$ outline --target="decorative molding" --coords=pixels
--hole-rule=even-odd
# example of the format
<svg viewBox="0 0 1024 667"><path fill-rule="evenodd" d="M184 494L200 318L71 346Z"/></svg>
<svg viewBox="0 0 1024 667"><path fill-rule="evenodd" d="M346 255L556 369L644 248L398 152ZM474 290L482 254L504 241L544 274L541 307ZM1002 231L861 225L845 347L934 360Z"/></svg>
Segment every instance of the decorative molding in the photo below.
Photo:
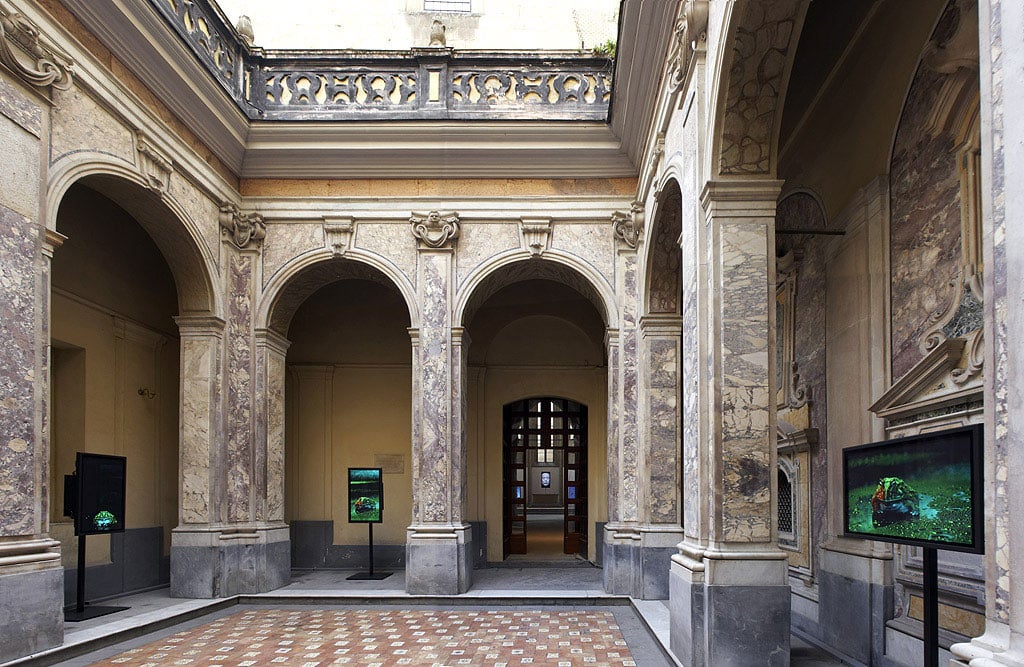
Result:
<svg viewBox="0 0 1024 667"><path fill-rule="evenodd" d="M332 217L324 216L323 222L325 245L336 257L343 256L352 246L352 241L355 229L355 219L351 217Z"/></svg>
<svg viewBox="0 0 1024 667"><path fill-rule="evenodd" d="M224 236L240 249L244 249L251 244L260 244L266 236L266 226L263 216L257 213L242 214L237 205L230 203L221 204L219 222Z"/></svg>
<svg viewBox="0 0 1024 667"><path fill-rule="evenodd" d="M157 194L164 195L168 191L170 176L174 169L172 160L156 148L141 130L134 131L135 145L140 173L145 177L148 187Z"/></svg>
<svg viewBox="0 0 1024 667"><path fill-rule="evenodd" d="M452 248L459 237L460 225L460 220L457 212L443 213L435 210L425 214L413 212L409 220L412 226L412 233L419 243L419 249L433 249Z"/></svg>
<svg viewBox="0 0 1024 667"><path fill-rule="evenodd" d="M629 213L625 213L618 211L613 212L612 219L614 238L619 241L630 249L635 250L638 246L644 228L645 216L643 202L636 201L632 203Z"/></svg>
<svg viewBox="0 0 1024 667"><path fill-rule="evenodd" d="M811 401L811 390L801 379L795 357L795 335L796 295L798 268L803 253L791 251L776 261L776 299L778 314L782 321L777 323L777 362L779 366L778 377L781 381L778 391L777 405L779 409L799 409Z"/></svg>
<svg viewBox="0 0 1024 667"><path fill-rule="evenodd" d="M3 3L0 7L0 61L15 74L30 85L41 88L53 87L59 90L67 90L72 84L73 61L42 42L40 31L33 23L20 13Z"/></svg>
<svg viewBox="0 0 1024 667"><path fill-rule="evenodd" d="M686 0L681 4L680 13L675 25L672 50L669 60L672 71L670 83L670 87L673 93L679 93L684 85L692 53L706 43L709 18L709 0Z"/></svg>
<svg viewBox="0 0 1024 667"><path fill-rule="evenodd" d="M525 248L530 252L531 257L540 258L549 245L551 228L551 218L545 217L524 217L520 217L520 230Z"/></svg>
<svg viewBox="0 0 1024 667"><path fill-rule="evenodd" d="M665 152L666 136L664 132L660 132L657 136L654 143L649 157L647 167L647 172L651 174L655 174ZM655 194L656 201L660 196L661 190L664 186L663 182Z"/></svg>

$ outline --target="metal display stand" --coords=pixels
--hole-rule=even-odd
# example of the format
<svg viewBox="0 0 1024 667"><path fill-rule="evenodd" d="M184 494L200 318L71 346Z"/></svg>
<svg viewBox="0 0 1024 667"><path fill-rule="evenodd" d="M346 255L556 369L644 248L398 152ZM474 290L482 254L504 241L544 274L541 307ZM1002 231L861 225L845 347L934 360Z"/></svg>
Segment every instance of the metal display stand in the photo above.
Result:
<svg viewBox="0 0 1024 667"><path fill-rule="evenodd" d="M374 572L373 539L373 523L368 523L369 537L369 572L359 572L349 576L346 580L382 580L387 578L393 574L393 572Z"/></svg>
<svg viewBox="0 0 1024 667"><path fill-rule="evenodd" d="M932 547L923 547L923 618L924 632L923 636L924 652L923 667L938 667L939 663L938 612L938 580L937 549Z"/></svg>
<svg viewBox="0 0 1024 667"><path fill-rule="evenodd" d="M126 610L130 608L126 606L104 606L88 605L85 601L86 534L78 535L77 586L75 610L66 610L64 618L66 622L78 622Z"/></svg>

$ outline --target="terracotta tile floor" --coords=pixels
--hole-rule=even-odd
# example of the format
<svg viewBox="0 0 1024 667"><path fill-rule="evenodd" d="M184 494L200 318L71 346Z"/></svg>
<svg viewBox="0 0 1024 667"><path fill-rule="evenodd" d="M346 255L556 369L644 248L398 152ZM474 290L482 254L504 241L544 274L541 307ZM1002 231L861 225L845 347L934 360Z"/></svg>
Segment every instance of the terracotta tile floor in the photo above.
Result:
<svg viewBox="0 0 1024 667"><path fill-rule="evenodd" d="M95 665L191 665L233 667L288 665L311 667L323 665L353 665L379 667L395 665L517 667L521 665L560 667L593 666L636 666L613 614L605 611L547 611L293 610L260 609L239 612L198 627L125 652Z"/></svg>

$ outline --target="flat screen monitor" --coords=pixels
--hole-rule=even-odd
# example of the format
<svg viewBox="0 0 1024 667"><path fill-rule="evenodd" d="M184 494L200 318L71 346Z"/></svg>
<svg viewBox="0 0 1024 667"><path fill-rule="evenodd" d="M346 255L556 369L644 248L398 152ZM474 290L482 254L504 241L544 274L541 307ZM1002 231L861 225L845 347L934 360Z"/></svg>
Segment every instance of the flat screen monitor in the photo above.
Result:
<svg viewBox="0 0 1024 667"><path fill-rule="evenodd" d="M126 485L126 457L78 452L76 458L77 504L75 515L75 535L90 535L125 531Z"/></svg>
<svg viewBox="0 0 1024 667"><path fill-rule="evenodd" d="M843 456L844 521L846 536L973 553L983 553L983 468L982 463L983 429L978 425L880 442L844 449Z"/></svg>
<svg viewBox="0 0 1024 667"><path fill-rule="evenodd" d="M383 493L382 468L348 468L349 521L353 523L382 523Z"/></svg>

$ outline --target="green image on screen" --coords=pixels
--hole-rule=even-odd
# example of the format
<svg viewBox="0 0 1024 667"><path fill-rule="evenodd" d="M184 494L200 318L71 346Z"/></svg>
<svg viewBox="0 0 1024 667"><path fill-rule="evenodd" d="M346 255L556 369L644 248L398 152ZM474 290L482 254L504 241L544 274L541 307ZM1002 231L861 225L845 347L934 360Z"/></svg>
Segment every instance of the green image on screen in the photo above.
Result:
<svg viewBox="0 0 1024 667"><path fill-rule="evenodd" d="M382 521L383 495L381 472L380 468L349 469L349 521L359 523L378 523Z"/></svg>
<svg viewBox="0 0 1024 667"><path fill-rule="evenodd" d="M93 524L97 530L108 530L118 522L114 514L108 511L104 510L96 514L93 519Z"/></svg>

